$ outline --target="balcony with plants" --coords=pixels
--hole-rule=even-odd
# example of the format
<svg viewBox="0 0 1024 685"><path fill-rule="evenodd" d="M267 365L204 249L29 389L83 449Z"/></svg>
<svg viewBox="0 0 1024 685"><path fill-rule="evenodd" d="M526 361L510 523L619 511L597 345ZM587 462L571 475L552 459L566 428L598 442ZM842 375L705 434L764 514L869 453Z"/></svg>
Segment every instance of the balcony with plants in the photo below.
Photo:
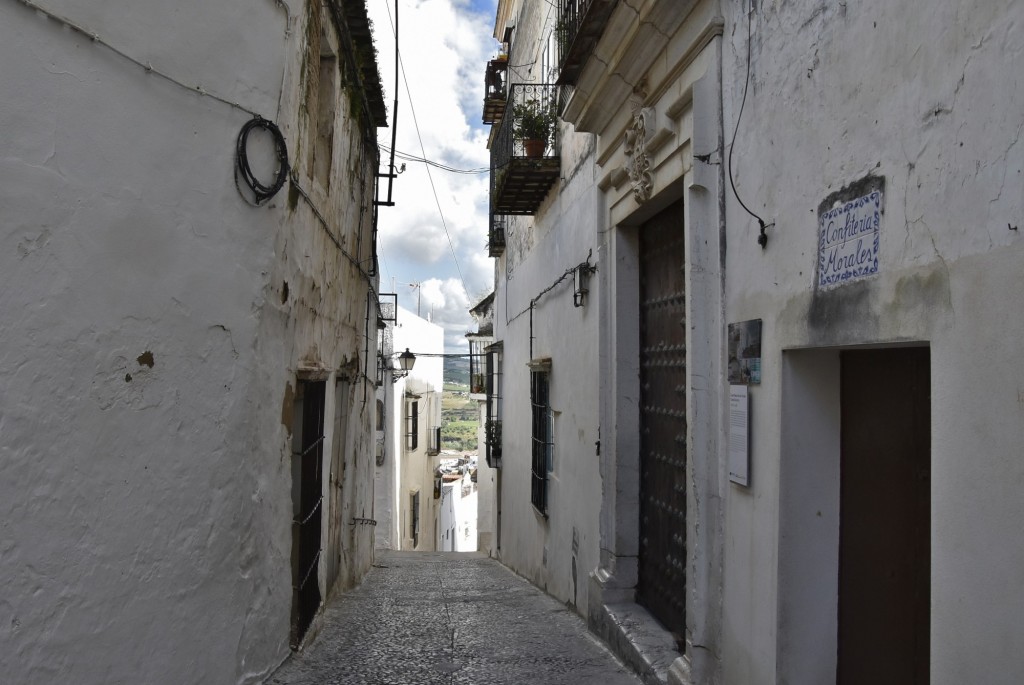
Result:
<svg viewBox="0 0 1024 685"><path fill-rule="evenodd" d="M504 114L507 101L507 82L508 60L507 56L503 51L497 58L489 61L486 68L485 77L485 92L482 121L483 124L494 124L500 122Z"/></svg>
<svg viewBox="0 0 1024 685"><path fill-rule="evenodd" d="M491 145L491 191L492 213L496 215L534 215L560 175L560 158L557 147L557 111L559 88L553 84L513 84L510 89L506 110Z"/></svg>
<svg viewBox="0 0 1024 685"><path fill-rule="evenodd" d="M601 36L604 32L617 0L558 0L558 19L555 29L559 50L559 75L557 81L558 85L574 85L592 54Z"/></svg>

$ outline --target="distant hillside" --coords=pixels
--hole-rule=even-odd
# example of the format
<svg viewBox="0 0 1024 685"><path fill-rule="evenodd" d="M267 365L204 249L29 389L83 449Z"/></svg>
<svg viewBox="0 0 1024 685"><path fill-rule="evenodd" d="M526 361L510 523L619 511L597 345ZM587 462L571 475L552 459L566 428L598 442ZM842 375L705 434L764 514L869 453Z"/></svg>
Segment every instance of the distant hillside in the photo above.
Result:
<svg viewBox="0 0 1024 685"><path fill-rule="evenodd" d="M469 385L470 365L468 358L449 358L444 359L444 382Z"/></svg>

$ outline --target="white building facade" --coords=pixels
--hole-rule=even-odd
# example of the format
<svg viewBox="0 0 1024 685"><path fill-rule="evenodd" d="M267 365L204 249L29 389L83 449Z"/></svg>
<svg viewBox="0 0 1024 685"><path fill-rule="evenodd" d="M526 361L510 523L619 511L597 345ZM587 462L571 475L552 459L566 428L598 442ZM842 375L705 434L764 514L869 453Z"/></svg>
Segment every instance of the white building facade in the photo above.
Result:
<svg viewBox="0 0 1024 685"><path fill-rule="evenodd" d="M443 475L441 485L441 496L438 512L438 538L436 545L437 551L464 552L477 551L477 515L478 487L468 467L463 472Z"/></svg>
<svg viewBox="0 0 1024 685"><path fill-rule="evenodd" d="M475 549L494 557L498 555L498 513L500 509L498 480L500 476L501 446L501 375L497 372L500 367L501 351L494 338L494 292L486 296L469 311L477 326L477 330L466 334L470 357L470 399L476 400L478 416L476 478L478 492L475 515L475 525L477 540Z"/></svg>
<svg viewBox="0 0 1024 685"><path fill-rule="evenodd" d="M373 341L376 335L375 215L376 133L385 113L364 6L357 2L72 3L24 1L0 7L0 122L7 133L0 144L0 275L3 330L0 334L0 517L2 528L0 664L6 681L19 683L260 682L314 632L325 599L358 581L372 564L373 448Z"/></svg>
<svg viewBox="0 0 1024 685"><path fill-rule="evenodd" d="M393 365L397 367L397 356L407 349L417 357L407 376L396 370L391 372L393 380L380 388L388 439L376 475L376 504L377 546L388 549L432 551L436 548L440 486L435 488L435 473L439 464L444 342L443 328L399 306L393 332Z"/></svg>
<svg viewBox="0 0 1024 685"><path fill-rule="evenodd" d="M766 248L756 242L759 226L730 194L727 205L725 316L728 323L761 319L761 384L750 385L750 487L729 486L725 492L726 559L722 653L728 683L821 682L839 677L841 682L1013 683L1024 674L1021 629L1024 595L1018 570L1024 560L1024 541L1004 524L1021 518L1023 368L1015 360L1024 326L1024 304L1002 297L1019 277L1024 245L1017 220L1024 208L1024 152L1019 141L1024 118L1024 86L1021 82L1024 6L1016 2L888 3L875 1L855 5L766 4L748 17L736 12L725 50L729 124L739 118L749 54L750 82L736 140L733 173L740 199L768 224Z"/></svg>
<svg viewBox="0 0 1024 685"><path fill-rule="evenodd" d="M501 349L501 462L495 495L497 553L502 561L588 617L592 629L649 678L672 683L1014 682L1024 670L1016 639L1024 593L1014 579L1024 548L1003 523L1019 519L1020 417L1021 372L1013 357L1024 321L1020 299L1004 300L1021 259L1021 98L1020 3L862 4L564 0L555 4L522 0L499 3L495 34L508 54L489 63L484 118L493 122L491 251L496 257L494 349ZM539 103L558 118L539 158L526 148L527 120Z"/></svg>

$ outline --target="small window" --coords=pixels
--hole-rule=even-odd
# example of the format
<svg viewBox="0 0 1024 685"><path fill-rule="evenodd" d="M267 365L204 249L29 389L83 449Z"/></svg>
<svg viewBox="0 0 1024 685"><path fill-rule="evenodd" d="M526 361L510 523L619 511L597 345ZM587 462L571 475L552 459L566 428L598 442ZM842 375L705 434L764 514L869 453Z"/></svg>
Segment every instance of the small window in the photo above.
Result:
<svg viewBox="0 0 1024 685"><path fill-rule="evenodd" d="M411 509L410 514L412 544L414 550L418 546L420 531L420 514L419 510L420 504L420 493L417 491L411 495L410 502Z"/></svg>
<svg viewBox="0 0 1024 685"><path fill-rule="evenodd" d="M485 434L485 455L488 466L492 468L500 468L502 451L502 427L501 412L502 390L502 355L499 343L490 347L486 355L486 392L487 396Z"/></svg>
<svg viewBox="0 0 1024 685"><path fill-rule="evenodd" d="M418 405L418 401L411 401L406 404L407 408L406 427L406 446L409 451L415 451L418 447L418 416L419 412Z"/></svg>
<svg viewBox="0 0 1024 685"><path fill-rule="evenodd" d="M385 409L383 401L378 399L376 402L376 431L385 431L384 425Z"/></svg>
<svg viewBox="0 0 1024 685"><path fill-rule="evenodd" d="M550 375L550 364L533 364L531 368L532 457L532 476L531 501L534 507L543 514L547 514L548 495L547 490L549 473L553 468L553 430L549 391Z"/></svg>
<svg viewBox="0 0 1024 685"><path fill-rule="evenodd" d="M431 426L427 435L427 456L436 456L440 454L441 448L441 427L437 426Z"/></svg>
<svg viewBox="0 0 1024 685"><path fill-rule="evenodd" d="M484 350L485 341L471 339L469 342L470 356L470 392L473 394L483 394L486 390L486 366L485 361L487 356Z"/></svg>

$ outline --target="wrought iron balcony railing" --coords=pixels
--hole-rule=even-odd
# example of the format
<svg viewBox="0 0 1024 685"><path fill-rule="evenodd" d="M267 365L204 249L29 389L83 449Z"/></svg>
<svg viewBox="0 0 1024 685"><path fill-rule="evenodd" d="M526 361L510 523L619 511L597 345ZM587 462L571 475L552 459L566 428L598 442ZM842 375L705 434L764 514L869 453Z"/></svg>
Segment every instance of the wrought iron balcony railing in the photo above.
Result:
<svg viewBox="0 0 1024 685"><path fill-rule="evenodd" d="M575 84L585 65L606 27L617 0L559 0L559 18L555 28L559 51L560 68L557 83L561 85Z"/></svg>
<svg viewBox="0 0 1024 685"><path fill-rule="evenodd" d="M498 257L504 253L506 245L506 228L507 220L504 216L492 214L488 239L488 252L490 257Z"/></svg>
<svg viewBox="0 0 1024 685"><path fill-rule="evenodd" d="M488 61L485 76L485 92L482 122L486 124L495 124L501 120L506 107L507 95L507 69L508 65L507 58Z"/></svg>
<svg viewBox="0 0 1024 685"><path fill-rule="evenodd" d="M557 146L557 119L559 87L553 84L513 84L510 89L506 110L491 146L491 197L493 214L502 215L531 215L535 213L560 175L560 159Z"/></svg>

